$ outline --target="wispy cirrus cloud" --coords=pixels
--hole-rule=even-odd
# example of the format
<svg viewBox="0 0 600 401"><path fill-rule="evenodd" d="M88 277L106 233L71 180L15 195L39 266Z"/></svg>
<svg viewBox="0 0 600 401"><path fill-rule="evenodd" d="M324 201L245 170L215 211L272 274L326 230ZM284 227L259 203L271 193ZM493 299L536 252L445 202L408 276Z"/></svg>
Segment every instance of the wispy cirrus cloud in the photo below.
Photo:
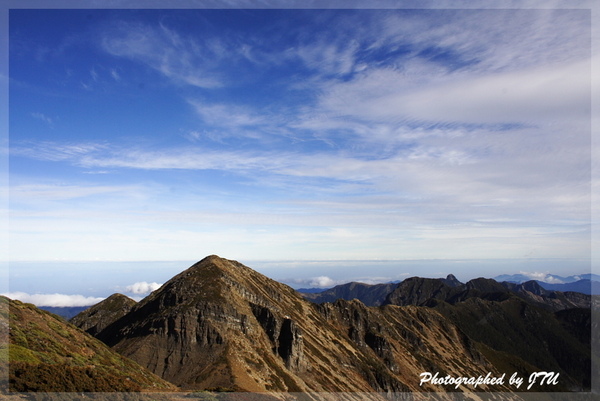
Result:
<svg viewBox="0 0 600 401"><path fill-rule="evenodd" d="M40 142L23 141L18 143L13 143L10 148L10 153L13 155L23 156L39 160L52 161L66 161L75 160L84 155L86 155L106 149L106 144L94 143L60 143L48 141Z"/></svg>
<svg viewBox="0 0 600 401"><path fill-rule="evenodd" d="M219 71L220 62L230 54L226 50L226 45L222 44L218 38L200 41L193 38L187 37L164 25L152 26L141 23L120 21L109 28L101 38L101 46L108 53L115 56L127 58L147 65L165 76L178 82L197 87L208 88L214 88L222 86L225 78Z"/></svg>
<svg viewBox="0 0 600 401"><path fill-rule="evenodd" d="M250 107L236 105L232 102L228 103L208 103L197 100L189 100L189 102L203 122L209 126L233 129L240 129L252 127L270 126L274 124L273 118L266 113Z"/></svg>
<svg viewBox="0 0 600 401"><path fill-rule="evenodd" d="M453 150L416 148L406 150L388 157L372 159L341 152L325 152L305 153L285 151L278 151L271 149L211 150L198 146L175 147L159 150L150 150L142 148L127 148L106 144L96 146L90 143L79 145L74 144L66 146L61 144L42 143L39 147L35 145L15 149L13 153L39 160L64 161L83 168L126 168L148 170L176 169L187 170L218 170L241 173L248 171L269 172L286 176L331 178L348 181L356 180L362 181L384 175L394 167L400 167L405 163L424 161L438 163L442 165L455 164L463 164L457 151Z"/></svg>
<svg viewBox="0 0 600 401"><path fill-rule="evenodd" d="M51 127L53 127L55 122L55 119L48 116L43 113L38 112L34 112L30 114L32 115L31 116L36 119L42 121L47 124Z"/></svg>
<svg viewBox="0 0 600 401"><path fill-rule="evenodd" d="M153 70L164 77L158 92L144 91L144 106L152 105L158 117L146 112L136 127L135 112L122 119L128 127L105 127L107 142L39 141L13 142L12 155L54 163L71 172L82 185L44 187L39 184L15 185L16 200L34 199L65 200L64 206L47 211L16 210L14 216L25 216L19 235L35 227L30 215L85 215L81 200L98 199L85 205L104 237L122 230L146 245L135 245L124 235L114 247L127 254L125 243L143 253L168 236L170 246L183 252L195 242L226 244L228 232L218 227L243 222L244 227L234 233L243 248L255 252L274 240L288 249L294 241L308 245L315 256L339 253L361 255L362 243L370 243L369 254L410 255L460 252L481 255L520 251L514 242L534 246L554 255L580 248L589 226L589 32L585 10L362 10L331 11L295 10L293 15L279 10L274 18L266 11L185 15L174 13L138 15L126 14L118 21L106 22L97 33L105 63L82 68L87 85L101 79L123 87L140 89L130 78ZM140 183L130 186L132 193L143 193L137 204L106 179ZM118 230L100 222L98 210L111 209ZM69 220L79 234L91 225ZM80 173L105 172L85 183ZM128 99L140 99L140 91L131 91ZM125 101L115 113L127 113ZM257 229L267 225L276 235ZM220 19L241 23L218 25ZM144 187L160 181L151 192Z"/></svg>
<svg viewBox="0 0 600 401"><path fill-rule="evenodd" d="M422 10L412 14L404 13L388 13L372 20L370 32L376 35L375 43L379 46L409 45L407 51L413 50L417 58L437 65L447 71L458 73L465 70L471 73L493 73L524 69L546 64L568 63L575 59L585 59L589 57L590 43L590 31L585 28L589 26L589 10L582 9L578 10L555 9L549 7L529 10L507 9ZM426 75L432 71L425 71Z"/></svg>
<svg viewBox="0 0 600 401"><path fill-rule="evenodd" d="M69 154L69 163L86 168L153 170L216 170L236 174L253 186L267 190L271 188L286 192L287 196L274 198L268 210L278 216L274 221L261 206L254 210L255 218L246 221L254 223L277 221L282 224L305 225L308 221L315 225L345 226L349 224L361 226L418 225L425 232L423 224L448 228L461 221L474 232L465 236L476 236L488 230L486 235L499 235L501 231L508 233L520 226L546 228L558 224L560 230L584 230L589 219L589 190L586 186L585 165L580 152L574 151L571 160L562 155L563 164L556 165L553 151L536 156L524 149L521 153L509 152L510 157L488 154L486 158L464 155L453 149L416 148L390 157L375 159L357 157L340 153L322 153L306 154L264 151L208 151L201 147L176 148L153 151L106 147L101 154L90 145L90 154ZM137 196L146 199L155 198L165 190L159 187L151 189L138 186L54 186L22 185L13 187L14 200L73 199L91 196L114 199L111 203ZM237 217L225 209L218 213L213 211L216 221L234 221ZM508 141L512 144L519 144L517 131ZM214 221L212 217L201 215L197 220ZM310 190L313 196L307 199L302 194ZM297 212L303 217L300 221L294 217ZM435 230L430 230L425 236L435 235ZM318 216L314 221L306 215ZM190 210L186 210L188 216L195 214ZM467 135L465 141L475 141ZM454 226L455 234L460 227Z"/></svg>
<svg viewBox="0 0 600 401"><path fill-rule="evenodd" d="M100 195L128 194L128 195L140 193L141 189L139 186L129 185L124 186L112 185L66 185L58 183L53 185L48 183L40 184L18 184L11 186L11 200L16 203L19 202L26 203L31 202L62 201L92 197L96 197Z"/></svg>

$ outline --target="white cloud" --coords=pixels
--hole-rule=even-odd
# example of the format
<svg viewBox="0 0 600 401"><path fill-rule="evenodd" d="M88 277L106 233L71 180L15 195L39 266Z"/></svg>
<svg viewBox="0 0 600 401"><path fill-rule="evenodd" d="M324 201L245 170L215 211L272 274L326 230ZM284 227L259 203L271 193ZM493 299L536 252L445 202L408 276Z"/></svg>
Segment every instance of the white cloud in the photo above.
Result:
<svg viewBox="0 0 600 401"><path fill-rule="evenodd" d="M327 288L336 285L336 281L326 276L320 276L312 278L310 283L311 287Z"/></svg>
<svg viewBox="0 0 600 401"><path fill-rule="evenodd" d="M122 148L114 145L85 143L79 144L64 144L45 142L40 144L33 144L16 146L10 150L12 154L23 156L38 160L51 161L65 161L84 168L105 167L146 169L150 170L163 169L180 169L199 170L212 169L234 171L257 169L261 170L279 167L278 163L284 163L284 157L278 157L268 151L211 151L201 147L192 147L188 146L181 148L175 147L157 151L140 148Z"/></svg>
<svg viewBox="0 0 600 401"><path fill-rule="evenodd" d="M22 292L8 292L10 293L1 294L11 299L15 299L27 303L31 303L37 306L62 307L77 307L93 305L104 300L106 298L94 297L86 297L82 295L51 294L30 294Z"/></svg>
<svg viewBox="0 0 600 401"><path fill-rule="evenodd" d="M511 72L479 74L468 77L460 74L447 76L442 80L428 80L417 85L407 81L405 72L390 70L375 70L359 79L343 83L333 83L321 98L317 107L321 115L354 119L375 123L388 122L419 121L445 123L491 124L510 123L543 124L554 121L590 118L590 61L582 61L573 63L532 68Z"/></svg>
<svg viewBox="0 0 600 401"><path fill-rule="evenodd" d="M98 155L88 155L75 159L76 163L84 167L114 167L144 169L150 170L169 169L208 170L212 169L225 171L266 170L279 167L277 163L284 163L283 159L267 153L242 151L211 151L201 148L186 147L167 149L161 151L135 150L122 150L112 154Z"/></svg>
<svg viewBox="0 0 600 401"><path fill-rule="evenodd" d="M371 105L373 110L384 115L393 116L403 115L410 119L433 121L492 124L507 123L544 124L564 120L579 120L589 118L590 112L590 62L586 61L572 64L530 69L523 71L496 74L434 86L400 95L390 95L379 99Z"/></svg>
<svg viewBox="0 0 600 401"><path fill-rule="evenodd" d="M385 277L354 277L356 278L347 277L338 280L331 278L328 276L319 276L303 279L299 278L291 279L283 279L282 282L292 284L296 286L315 288L330 288L352 282L357 282L372 285L390 282L409 275L408 273L399 273L395 274L395 278ZM305 264L309 262L304 261L300 262Z"/></svg>
<svg viewBox="0 0 600 401"><path fill-rule="evenodd" d="M563 284L563 281L554 277L547 272L530 272L520 271L519 273L524 275L530 278L530 279L548 283L551 284Z"/></svg>
<svg viewBox="0 0 600 401"><path fill-rule="evenodd" d="M274 116L270 116L264 109L259 111L249 107L232 104L227 104L209 103L196 100L189 100L188 102L202 119L204 123L210 126L230 129L241 129L253 127L265 127L273 126L278 118ZM246 135L253 134L250 130ZM254 136L259 136L255 132ZM230 132L230 135L235 134Z"/></svg>
<svg viewBox="0 0 600 401"><path fill-rule="evenodd" d="M458 8L455 10L441 9L408 16L402 13L389 13L381 20L375 22L380 27L373 27L373 32L378 34L380 39L377 43L381 45L388 45L394 43L409 43L418 52L424 49L430 49L421 58L431 63L436 63L436 55L441 57L439 64L451 69L466 70L470 72L518 70L536 65L560 63L589 56L590 44L589 10L560 9L548 4L530 9L471 9L471 3L462 10L461 3L449 2L450 8ZM466 66L460 62L467 62Z"/></svg>
<svg viewBox="0 0 600 401"><path fill-rule="evenodd" d="M287 56L296 56L309 68L317 71L322 74L341 75L349 74L354 71L356 60L356 53L359 46L358 42L354 41L341 43L331 43L328 38L300 46L292 52L288 51Z"/></svg>
<svg viewBox="0 0 600 401"><path fill-rule="evenodd" d="M154 282L150 283L144 281L142 282L137 282L133 284L126 286L125 291L133 294L140 295L147 294L160 288L162 284Z"/></svg>
<svg viewBox="0 0 600 401"><path fill-rule="evenodd" d="M284 279L280 281L285 282L292 284L302 286L306 286L312 288L329 288L333 287L337 285L343 284L348 282L348 280L335 280L327 276L316 276L316 277L301 279L297 278L291 279Z"/></svg>
<svg viewBox="0 0 600 401"><path fill-rule="evenodd" d="M103 154L93 151L88 154L71 156L71 163L89 167L154 169L185 169L194 170L213 169L244 174L248 180L265 188L273 187L294 189L298 183L314 192L312 199L295 199L290 191L290 198L278 201L279 205L292 205L294 209L330 215L328 222L347 219L347 223L390 221L390 215L381 211L392 210L402 214L404 222L416 218L428 223L440 218L446 221L464 221L498 226L499 218L508 219L515 225L536 221L544 225L553 224L559 215L561 221L589 219L589 190L586 179L585 140L576 136L550 138L554 133L550 131L540 137L517 131L498 133L474 132L451 138L436 135L427 143L386 158L368 159L342 153L293 154L287 151L275 152L257 150L233 151L208 151L199 147L174 148L155 151L123 149ZM110 196L116 199L129 199L136 194L140 200L158 196L165 189L127 186L55 186L30 184L11 187L14 198L29 203L38 199L73 199L77 197ZM264 217L260 208L253 210L258 220ZM355 197L342 199L336 196L353 193ZM225 213L216 215L230 215L223 207L218 207ZM535 150L544 145L543 153ZM271 204L270 212L277 213ZM487 152L484 158L479 152Z"/></svg>

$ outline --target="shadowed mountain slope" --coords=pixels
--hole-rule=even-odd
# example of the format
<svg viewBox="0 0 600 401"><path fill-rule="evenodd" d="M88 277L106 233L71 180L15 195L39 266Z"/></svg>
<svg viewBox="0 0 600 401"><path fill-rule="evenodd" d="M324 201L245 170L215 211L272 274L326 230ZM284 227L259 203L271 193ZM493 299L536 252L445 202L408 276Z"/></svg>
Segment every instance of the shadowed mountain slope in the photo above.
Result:
<svg viewBox="0 0 600 401"><path fill-rule="evenodd" d="M73 317L70 322L90 334L95 335L106 328L109 325L125 315L135 306L136 301L124 295L116 293L97 304L92 306Z"/></svg>
<svg viewBox="0 0 600 401"><path fill-rule="evenodd" d="M343 284L321 292L313 293L300 292L304 298L316 303L333 302L338 299L352 300L356 298L368 306L379 306L385 304L408 305L423 305L431 299L443 300L450 303L455 303L474 297L492 300L506 299L511 292L525 300L543 308L554 311L573 308L589 308L591 304L591 297L588 290L581 292L569 291L565 292L553 289L548 289L546 284L532 280L518 284L510 282L498 282L492 279L478 278L463 284L450 274L445 278L427 278L413 277L405 280L399 284L391 283L372 285L354 282Z"/></svg>
<svg viewBox="0 0 600 401"><path fill-rule="evenodd" d="M300 292L304 298L316 303L333 302L339 299L349 300L358 299L368 306L380 306L385 300L387 296L398 284L392 283L378 284L372 285L355 282L339 285L327 290L317 293L306 293Z"/></svg>
<svg viewBox="0 0 600 401"><path fill-rule="evenodd" d="M118 354L96 339L51 313L39 309L32 305L0 297L2 310L9 312L1 318L3 326L8 320L9 330L8 356L9 362L9 386L12 391L63 392L92 392L173 391L177 388L158 377L136 363Z"/></svg>
<svg viewBox="0 0 600 401"><path fill-rule="evenodd" d="M538 371L561 371L565 388L570 390L590 387L591 348L590 341L591 324L590 319L591 296L579 293L546 290L536 281L529 281L519 284L506 282L500 283L492 279L478 278L463 284L451 275L444 279L412 277L395 286L382 303L388 305L431 307L439 311L475 342L482 345L482 352L500 366L506 365L505 354L521 359L522 365L535 366ZM345 285L332 288L327 297L304 296L314 301L329 300L335 295L343 298L349 294L357 298L370 299L372 287L366 285L360 291L348 292L351 286Z"/></svg>
<svg viewBox="0 0 600 401"><path fill-rule="evenodd" d="M133 307L131 311L98 333L98 337L122 354L136 361L158 375L184 388L193 389L228 388L245 391L334 392L362 392L447 391L443 386L419 385L419 373L437 369L447 374L478 377L483 370L500 375L498 370L479 350L480 346L469 339L457 326L433 309L389 305L381 308L369 308L358 301L341 301L319 305L307 301L291 288L268 278L237 262L213 256L206 258L174 277L153 293ZM512 363L519 364L521 360L508 356ZM506 391L509 387L499 386L495 390ZM467 385L458 391L470 391Z"/></svg>
<svg viewBox="0 0 600 401"><path fill-rule="evenodd" d="M351 282L333 287L333 288L315 293L311 293L299 290L304 298L316 303L333 302L339 299L350 300L357 299L368 306L379 306L385 303L388 296L400 285L396 282L390 283L375 284L373 285L355 282ZM451 274L444 279L422 279L429 280L430 284L434 283L444 287L449 287L451 288L465 286Z"/></svg>
<svg viewBox="0 0 600 401"><path fill-rule="evenodd" d="M538 371L554 371L561 373L561 382L570 391L580 391L591 387L591 352L590 337L585 333L590 333L590 309L579 308L564 310L555 313L536 307L515 296L502 301L492 301L479 298L471 298L453 305L438 300L429 305L455 323L473 340L487 345L494 350L518 356L531 365L536 366Z"/></svg>
<svg viewBox="0 0 600 401"><path fill-rule="evenodd" d="M590 314L590 297L583 294L554 292L543 289L537 282L532 281L521 284L499 283L491 279L476 279L458 287L447 286L439 279L411 278L400 284L387 298L387 304L428 306L435 309L456 325L470 338L496 351L517 356L542 371L561 371L562 383L570 390L580 390L590 387L591 349L589 333L591 329Z"/></svg>
<svg viewBox="0 0 600 401"><path fill-rule="evenodd" d="M564 293L557 291L546 290L535 281L530 281L520 284L506 282L500 283L492 279L478 278L471 280L465 284L454 282L450 284L448 279L438 279L411 277L398 284L388 295L383 304L425 306L433 300L443 301L453 304L464 301L470 298L477 298L494 301L501 301L516 296L538 307L552 311L575 308L589 308L591 304L591 296L583 294L571 292Z"/></svg>

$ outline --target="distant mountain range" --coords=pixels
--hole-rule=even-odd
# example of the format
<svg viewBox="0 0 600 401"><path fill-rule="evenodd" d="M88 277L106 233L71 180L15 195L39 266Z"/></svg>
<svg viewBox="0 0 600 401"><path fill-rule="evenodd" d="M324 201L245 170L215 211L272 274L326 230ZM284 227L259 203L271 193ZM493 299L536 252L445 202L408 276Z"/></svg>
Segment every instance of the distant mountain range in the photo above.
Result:
<svg viewBox="0 0 600 401"><path fill-rule="evenodd" d="M515 373L527 379L532 372L551 371L561 374L557 386L536 384L530 391L589 391L591 380L591 296L579 293L548 290L535 281L512 283L480 278L462 284L453 276L437 279L413 277L398 283L374 285L351 283L316 294L322 298L305 299L309 294L302 294L237 262L212 255L198 262L137 303L124 295L116 294L78 314L68 322L30 305L8 300L11 319L6 323L9 313L1 314L0 329L10 324L10 384L14 390L86 391L72 383L86 383L85 376L98 379L94 389L116 381L134 391L177 387L178 391L210 391L333 393L378 393L395 400L408 392L435 391L441 401L454 398L443 393L455 390L454 386L430 383L420 384L420 373L429 372L475 377L488 372L495 377ZM462 385L456 390L462 392L481 391L510 392L516 390L509 382L477 388ZM94 349L98 339L107 345L104 351ZM123 361L138 369L138 376L126 369ZM79 380L64 379L74 371ZM95 372L105 372L107 376L94 376ZM341 295L337 300L323 300ZM34 329L28 322L38 322Z"/></svg>
<svg viewBox="0 0 600 401"><path fill-rule="evenodd" d="M537 280L535 281L551 284L564 284L571 283L582 280L600 281L600 275L588 273L589 274L571 275L573 276L564 277L556 275L551 274L547 274L544 278L544 280ZM494 277L495 280L499 282L507 281L509 282L520 283L533 280L532 276L521 274L514 274L510 275L504 274Z"/></svg>
<svg viewBox="0 0 600 401"><path fill-rule="evenodd" d="M332 302L338 299L352 300L356 298L368 306L378 306L387 304L408 305L423 305L427 300L436 299L454 303L458 300L463 301L471 296L483 297L492 295L497 296L504 296L508 293L512 293L531 302L536 303L543 308L554 310L559 310L577 307L590 307L590 280L581 280L570 284L550 285L532 280L519 284L511 282L504 282L500 283L493 279L480 278L471 280L465 284L458 281L454 275L449 275L445 278L436 279L412 277L398 284L391 283L371 285L353 282L337 286L319 293L302 294L305 298L317 303ZM419 283L418 288L411 288L415 283ZM564 287L573 288L563 292ZM555 289L545 288L546 286L559 288ZM581 291L573 291L579 288Z"/></svg>
<svg viewBox="0 0 600 401"><path fill-rule="evenodd" d="M352 282L336 286L332 288L308 292L304 289L298 290L305 298L317 303L332 302L338 299L343 299L348 300L357 299L369 306L378 306L384 304L389 294L397 287L402 284L392 283L388 283L371 285L362 283ZM521 288L512 286L510 284L536 283L543 289L548 290L550 295L553 291L564 292L575 292L587 295L595 294L600 295L600 281L591 281L587 278L562 284L551 284L533 280L520 280L520 278L528 278L528 276L520 275L502 275L493 280L499 282L498 278L510 278L513 280L506 280L502 281L505 288ZM429 279L432 280L440 280L452 288L463 285L458 281L454 275L449 275L444 279ZM596 275L589 274L578 276L572 276L569 278L582 277L599 277Z"/></svg>
<svg viewBox="0 0 600 401"><path fill-rule="evenodd" d="M565 277L549 274L545 278L546 281L536 280L543 289L565 292L578 292L588 294L600 295L600 275L594 274L582 274ZM515 274L513 275L503 275L495 277L495 281L504 282L521 283L531 281L531 277L521 274Z"/></svg>
<svg viewBox="0 0 600 401"><path fill-rule="evenodd" d="M307 298L316 302L329 302L334 301L339 298L350 300L355 298L359 299L368 305L376 306L381 304L387 294L387 288L391 291L390 284L397 284L402 281L394 281L387 283L372 285L361 283L351 282L331 288L301 288L296 290ZM564 292L571 291L590 295L591 294L600 295L600 275L592 274L583 274L564 277L550 274L546 276L554 281L551 283L536 280L544 289ZM89 306L77 307L64 307L38 306L42 309L60 316L68 320L90 307ZM503 282L523 283L531 280L530 276L519 274L509 275L505 274L494 277L494 281ZM373 299L368 300L357 292L362 291L369 287L373 288L372 294ZM308 294L322 294L320 295L306 295Z"/></svg>
<svg viewBox="0 0 600 401"><path fill-rule="evenodd" d="M588 279L583 279L575 282L560 284L553 284L537 281L542 287L548 290L558 291L565 292L577 292L587 294L600 295L600 281L592 281Z"/></svg>
<svg viewBox="0 0 600 401"><path fill-rule="evenodd" d="M91 306L75 307L63 307L43 306L39 306L40 309L44 310L59 316L67 320L70 319L85 310Z"/></svg>

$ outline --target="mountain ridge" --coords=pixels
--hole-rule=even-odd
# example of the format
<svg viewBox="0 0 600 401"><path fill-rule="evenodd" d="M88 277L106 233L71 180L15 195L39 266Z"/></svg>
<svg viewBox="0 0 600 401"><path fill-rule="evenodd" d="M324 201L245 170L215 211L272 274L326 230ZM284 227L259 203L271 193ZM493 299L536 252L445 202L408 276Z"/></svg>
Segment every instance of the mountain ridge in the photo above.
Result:
<svg viewBox="0 0 600 401"><path fill-rule="evenodd" d="M389 283L372 285L355 282L346 283L318 293L301 293L304 298L316 303L332 302L338 299L351 300L357 298L369 306L378 306L388 303L387 298L393 296L394 291L412 295L419 294L420 299L403 300L395 300L390 303L421 305L430 298L443 299L447 301L453 300L463 300L472 296L482 296L502 298L507 296L506 291L512 292L523 298L527 298L531 301L548 308L556 310L574 307L589 307L591 302L590 294L585 292L556 290L554 286L548 288L537 281L533 280L521 283L504 282L500 283L493 279L480 277L470 280L466 283L459 282L454 275L450 274L445 278L434 278L410 277L397 284ZM414 286L418 284L418 288Z"/></svg>
<svg viewBox="0 0 600 401"><path fill-rule="evenodd" d="M365 392L447 391L440 385L419 385L419 373L434 369L458 375L478 376L480 366L493 373L500 374L481 351L482 345L472 341L450 320L431 308L389 305L378 308L367 307L360 301L339 301L319 305L306 300L292 288L268 278L238 262L211 255L178 274L136 305L127 313L106 326L96 335L115 350L184 389L228 388L240 391L330 392L335 391ZM509 355L504 359L530 370L519 358ZM508 392L509 386L497 386L495 390ZM459 391L471 391L464 385Z"/></svg>

